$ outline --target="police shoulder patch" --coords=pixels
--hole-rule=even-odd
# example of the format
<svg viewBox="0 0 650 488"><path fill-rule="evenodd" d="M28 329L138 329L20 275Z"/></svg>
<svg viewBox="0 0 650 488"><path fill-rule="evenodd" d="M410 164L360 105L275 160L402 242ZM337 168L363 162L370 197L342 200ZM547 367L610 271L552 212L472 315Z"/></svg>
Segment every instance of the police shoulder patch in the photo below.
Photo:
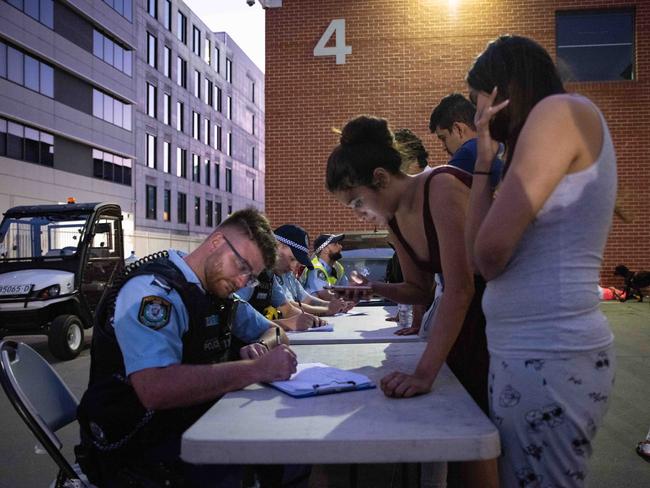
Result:
<svg viewBox="0 0 650 488"><path fill-rule="evenodd" d="M168 324L170 319L172 304L164 298L157 296L147 296L142 299L139 310L138 319L140 323L154 330L159 330Z"/></svg>
<svg viewBox="0 0 650 488"><path fill-rule="evenodd" d="M317 273L317 277L318 279L323 281L327 281L327 278L325 272L322 270L318 270Z"/></svg>

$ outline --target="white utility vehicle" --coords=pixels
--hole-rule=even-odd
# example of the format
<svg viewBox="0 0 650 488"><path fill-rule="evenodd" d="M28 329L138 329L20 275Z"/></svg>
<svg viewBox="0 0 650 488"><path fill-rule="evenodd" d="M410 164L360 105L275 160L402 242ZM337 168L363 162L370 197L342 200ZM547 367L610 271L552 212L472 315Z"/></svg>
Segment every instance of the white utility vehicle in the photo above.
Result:
<svg viewBox="0 0 650 488"><path fill-rule="evenodd" d="M67 204L24 206L13 207L6 212L0 226L0 338L9 335L47 334L49 348L54 356L63 360L72 359L80 353L84 344L84 329L92 328L95 309L114 278L124 267L121 207L112 203Z"/></svg>

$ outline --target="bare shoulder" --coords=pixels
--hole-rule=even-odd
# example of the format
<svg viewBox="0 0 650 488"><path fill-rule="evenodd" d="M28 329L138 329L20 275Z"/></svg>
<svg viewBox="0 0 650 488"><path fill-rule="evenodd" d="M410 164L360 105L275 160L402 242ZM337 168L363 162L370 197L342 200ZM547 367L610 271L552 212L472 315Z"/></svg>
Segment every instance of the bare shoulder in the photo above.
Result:
<svg viewBox="0 0 650 488"><path fill-rule="evenodd" d="M431 203L439 204L443 208L451 204L459 199L468 198L469 194L469 189L456 175L446 172L439 172L432 178L429 199Z"/></svg>
<svg viewBox="0 0 650 488"><path fill-rule="evenodd" d="M527 122L531 124L549 125L564 130L571 125L579 129L601 123L595 106L590 100L585 97L573 94L564 93L553 95L546 97L537 103L530 113Z"/></svg>

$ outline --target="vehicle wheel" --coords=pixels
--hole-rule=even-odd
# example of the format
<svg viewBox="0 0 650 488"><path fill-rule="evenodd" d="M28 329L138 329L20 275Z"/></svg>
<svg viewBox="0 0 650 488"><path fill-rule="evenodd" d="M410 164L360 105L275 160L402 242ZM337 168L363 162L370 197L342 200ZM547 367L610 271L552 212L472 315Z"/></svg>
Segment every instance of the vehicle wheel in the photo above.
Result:
<svg viewBox="0 0 650 488"><path fill-rule="evenodd" d="M48 345L51 352L57 359L64 360L69 360L78 356L82 349L84 344L84 338L83 325L80 319L75 315L60 315L54 319L50 327L48 338Z"/></svg>

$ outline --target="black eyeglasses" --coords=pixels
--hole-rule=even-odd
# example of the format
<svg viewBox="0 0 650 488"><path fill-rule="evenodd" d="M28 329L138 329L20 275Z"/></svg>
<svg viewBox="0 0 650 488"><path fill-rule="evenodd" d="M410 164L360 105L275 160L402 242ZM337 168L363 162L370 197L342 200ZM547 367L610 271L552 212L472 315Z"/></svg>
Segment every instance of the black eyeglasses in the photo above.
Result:
<svg viewBox="0 0 650 488"><path fill-rule="evenodd" d="M253 269L249 262L239 253L225 235L223 235L224 240L228 245L235 256L237 260L237 265L239 272L240 276L248 277L245 287L249 287L254 288L260 283L254 275Z"/></svg>

